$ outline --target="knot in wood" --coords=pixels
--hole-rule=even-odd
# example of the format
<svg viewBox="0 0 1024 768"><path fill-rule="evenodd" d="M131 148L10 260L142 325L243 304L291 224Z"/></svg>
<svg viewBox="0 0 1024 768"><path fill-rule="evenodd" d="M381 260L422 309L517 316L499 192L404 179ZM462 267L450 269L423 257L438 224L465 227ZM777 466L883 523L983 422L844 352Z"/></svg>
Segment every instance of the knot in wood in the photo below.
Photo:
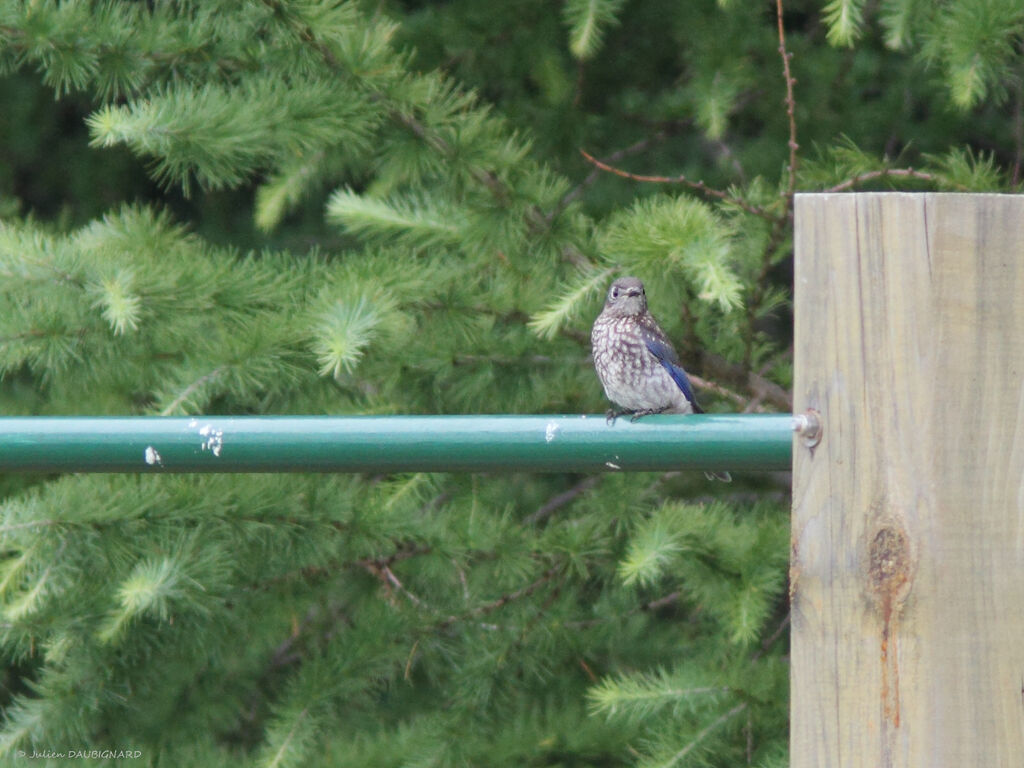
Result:
<svg viewBox="0 0 1024 768"><path fill-rule="evenodd" d="M901 528L891 525L883 525L875 534L869 546L869 576L871 589L879 595L890 599L898 597L903 588L909 581L911 565L908 536Z"/></svg>

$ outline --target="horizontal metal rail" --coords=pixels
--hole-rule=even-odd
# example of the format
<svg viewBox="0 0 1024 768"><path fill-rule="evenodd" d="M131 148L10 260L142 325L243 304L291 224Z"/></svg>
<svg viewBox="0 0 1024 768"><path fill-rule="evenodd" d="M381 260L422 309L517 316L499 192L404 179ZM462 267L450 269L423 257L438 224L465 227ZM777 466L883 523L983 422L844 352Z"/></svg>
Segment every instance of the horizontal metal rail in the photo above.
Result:
<svg viewBox="0 0 1024 768"><path fill-rule="evenodd" d="M625 416L611 424L601 415L348 416L44 417L0 417L0 471L85 472L561 472L700 470L789 470L791 462L792 417L787 415L654 415L632 422Z"/></svg>

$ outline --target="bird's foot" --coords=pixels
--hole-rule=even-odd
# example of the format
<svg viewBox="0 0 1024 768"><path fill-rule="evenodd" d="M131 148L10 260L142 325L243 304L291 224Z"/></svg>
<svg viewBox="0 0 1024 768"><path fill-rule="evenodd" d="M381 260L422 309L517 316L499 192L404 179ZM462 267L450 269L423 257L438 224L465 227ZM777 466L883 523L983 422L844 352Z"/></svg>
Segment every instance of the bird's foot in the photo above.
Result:
<svg viewBox="0 0 1024 768"><path fill-rule="evenodd" d="M644 416L655 415L661 413L666 409L661 408L659 409L646 409L635 411L632 415L630 421L635 422L640 418Z"/></svg>
<svg viewBox="0 0 1024 768"><path fill-rule="evenodd" d="M624 415L628 411L617 411L614 409L608 409L606 413L606 422L608 426L614 426L615 421L619 416Z"/></svg>

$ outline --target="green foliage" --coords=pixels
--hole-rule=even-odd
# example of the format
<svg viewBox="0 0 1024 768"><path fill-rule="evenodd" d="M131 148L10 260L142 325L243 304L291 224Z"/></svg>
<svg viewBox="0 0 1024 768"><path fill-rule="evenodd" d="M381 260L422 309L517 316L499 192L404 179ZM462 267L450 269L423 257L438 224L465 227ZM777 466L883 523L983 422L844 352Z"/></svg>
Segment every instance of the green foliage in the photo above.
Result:
<svg viewBox="0 0 1024 768"><path fill-rule="evenodd" d="M786 555L784 549L787 533L780 520L765 516L762 510L746 510L742 519L721 505L698 506L673 503L662 507L636 525L617 570L624 584L648 587L664 582L666 578L679 579L682 592L699 593L699 603L721 622L731 642L744 645L757 639L784 585L781 579Z"/></svg>
<svg viewBox="0 0 1024 768"><path fill-rule="evenodd" d="M717 70L693 82L687 90L687 97L695 106L694 110L697 122L708 138L717 141L723 139L727 131L729 114L734 110L744 89L750 85L749 80L742 72L728 73L721 70Z"/></svg>
<svg viewBox="0 0 1024 768"><path fill-rule="evenodd" d="M321 365L319 372L323 375L330 374L339 379L343 371L351 373L364 353L364 349L378 336L389 315L396 316L396 307L390 297L385 294L375 299L362 295L350 300L338 299L320 317L320 323L316 329L313 348Z"/></svg>
<svg viewBox="0 0 1024 768"><path fill-rule="evenodd" d="M1020 78L1019 43L1024 31L1024 7L1016 0L948 0L936 3L927 3L920 0L887 0L881 4L880 20L885 30L885 42L892 49L902 49L919 42L918 59L941 68L943 82L955 107L962 110L974 108L988 99L998 104L1005 99L1009 90L1018 87ZM828 25L828 39L833 45L852 46L862 35L866 5L862 0L831 0L825 8L825 20Z"/></svg>
<svg viewBox="0 0 1024 768"><path fill-rule="evenodd" d="M974 107L990 96L996 103L1006 97L1008 83L1020 77L1019 45L1024 31L1024 6L1014 0L973 0L969 2L948 4L933 21L921 50L927 59L941 65L954 104L963 110Z"/></svg>
<svg viewBox="0 0 1024 768"><path fill-rule="evenodd" d="M188 187L191 174L207 189L236 186L260 168L272 166L330 142L343 145L346 152L365 152L375 116L369 115L360 94L323 83L303 83L300 87L274 76L246 79L241 86L227 87L205 85L197 88L180 87L120 106L105 106L87 119L96 147L109 147L123 142L137 154L156 158L155 175L162 182Z"/></svg>
<svg viewBox="0 0 1024 768"><path fill-rule="evenodd" d="M605 29L617 21L617 15L621 10L625 0L566 0L564 15L570 30L569 49L577 59L584 60L591 58L599 50Z"/></svg>
<svg viewBox="0 0 1024 768"><path fill-rule="evenodd" d="M715 684L716 676L709 679L694 679L694 669L682 668L669 673L665 670L658 670L654 673L608 679L591 689L588 696L596 713L607 715L609 719L620 717L640 723L666 711L675 719L685 712L719 704L730 691L727 687Z"/></svg>
<svg viewBox="0 0 1024 768"><path fill-rule="evenodd" d="M825 20L829 27L827 38L831 44L841 46L852 46L860 36L862 29L865 0L831 0L825 7Z"/></svg>
<svg viewBox="0 0 1024 768"><path fill-rule="evenodd" d="M731 231L708 205L692 198L680 196L672 198L650 198L639 201L631 210L619 212L611 217L601 237L601 250L619 262L625 271L643 274L659 269L667 277L677 271L692 287L693 292L702 301L717 304L724 312L739 305L742 286L730 266L729 238Z"/></svg>
<svg viewBox="0 0 1024 768"><path fill-rule="evenodd" d="M69 414L602 412L607 405L589 363L589 328L612 276L630 272L646 280L652 305L712 409L788 410L792 191L883 189L1008 191L1019 186L1022 150L1019 46L1024 16L1017 0L783 3L795 99L788 105L775 15L727 0L455 2L9 2L0 4L0 402L4 414ZM134 747L141 765L520 766L780 766L787 763L786 566L788 548L786 483L752 475L709 486L700 474L509 475L263 476L23 476L3 478L0 500L0 646L5 662L0 751Z"/></svg>
<svg viewBox="0 0 1024 768"><path fill-rule="evenodd" d="M884 0L881 9L881 23L885 30L885 42L888 47L895 50L907 48L912 42L922 25L924 14L931 4L920 0Z"/></svg>
<svg viewBox="0 0 1024 768"><path fill-rule="evenodd" d="M552 339L571 322L578 321L582 307L593 303L593 297L604 292L614 272L612 267L600 268L588 264L583 266L552 304L543 310L535 313L530 322L530 327L541 336L547 339Z"/></svg>
<svg viewBox="0 0 1024 768"><path fill-rule="evenodd" d="M957 191L988 191L1005 187L1006 182L991 153L975 152L969 148L953 148L943 155L927 153L923 155L923 164L915 168L900 168L892 159L872 157L854 144L849 137L842 137L834 146L822 149L806 164L803 175L810 187L831 188L836 191L848 188L857 183L882 183L891 188L905 188L913 183L926 184L942 190Z"/></svg>
<svg viewBox="0 0 1024 768"><path fill-rule="evenodd" d="M427 247L434 245L455 244L460 241L460 230L465 225L457 210L449 206L434 207L439 202L423 198L413 201L384 201L355 194L350 189L337 190L329 200L326 211L328 219L343 227L354 234L386 240L394 237L410 247Z"/></svg>
<svg viewBox="0 0 1024 768"><path fill-rule="evenodd" d="M1002 171L997 167L992 153L979 152L975 154L970 147L964 148L955 147L943 155L926 155L926 159L935 170L935 174L940 180L940 186L945 189L983 192L1001 188L1005 185Z"/></svg>

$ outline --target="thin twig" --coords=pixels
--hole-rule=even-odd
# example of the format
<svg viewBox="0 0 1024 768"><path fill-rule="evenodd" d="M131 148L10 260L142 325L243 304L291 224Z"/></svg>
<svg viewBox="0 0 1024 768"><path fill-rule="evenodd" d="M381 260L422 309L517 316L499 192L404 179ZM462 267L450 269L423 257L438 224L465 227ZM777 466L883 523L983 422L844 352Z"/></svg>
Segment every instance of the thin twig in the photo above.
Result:
<svg viewBox="0 0 1024 768"><path fill-rule="evenodd" d="M414 546L404 549L399 549L387 556L380 558L367 558L356 561L356 564L364 568L370 567L370 566L379 568L391 566L393 564L423 554L428 554L433 551L431 546Z"/></svg>
<svg viewBox="0 0 1024 768"><path fill-rule="evenodd" d="M681 596L682 592L678 590L656 599L642 605L639 610L646 611L653 611L677 601Z"/></svg>
<svg viewBox="0 0 1024 768"><path fill-rule="evenodd" d="M714 730L746 709L748 705L747 702L741 702L719 717L713 722L700 731L692 741L669 759L668 764L675 765L680 761L690 752L699 745L702 740Z"/></svg>
<svg viewBox="0 0 1024 768"><path fill-rule="evenodd" d="M678 590L653 600L636 606L622 614L607 616L600 618L565 622L560 626L573 629L585 629L612 621L618 622L642 612L654 611L676 602L683 594Z"/></svg>
<svg viewBox="0 0 1024 768"><path fill-rule="evenodd" d="M669 130L662 129L650 136L622 149L618 150L604 158L605 163L614 163L628 156L642 152L654 144L663 140L669 135ZM572 202L581 196L584 191L595 182L600 175L600 170L596 167L582 181L564 195L547 217L550 222L556 217Z"/></svg>
<svg viewBox="0 0 1024 768"><path fill-rule="evenodd" d="M403 593L412 602L416 605L422 607L425 602L416 596L405 587L389 567L385 565L380 570L389 583Z"/></svg>
<svg viewBox="0 0 1024 768"><path fill-rule="evenodd" d="M57 525L68 522L59 520L37 520L0 526L0 534L6 533L14 530L37 527L45 527Z"/></svg>
<svg viewBox="0 0 1024 768"><path fill-rule="evenodd" d="M770 221L776 220L770 213L762 208L752 205L741 199L720 190L708 186L702 181L694 181L683 175L678 175L673 177L637 174L626 171L596 159L582 148L580 152L585 159L599 169L635 181L666 184L683 184L706 195L736 206L747 212Z"/></svg>
<svg viewBox="0 0 1024 768"><path fill-rule="evenodd" d="M752 657L752 660L756 660L762 656L781 636L790 623L791 619L791 611L787 611L785 616L771 635L762 642L762 649Z"/></svg>
<svg viewBox="0 0 1024 768"><path fill-rule="evenodd" d="M480 605L458 616L452 615L441 621L438 628L444 628L465 619L488 614L516 600L530 595L553 578L561 570L561 566L556 565L547 569L538 579L519 589L506 594L495 600Z"/></svg>
<svg viewBox="0 0 1024 768"><path fill-rule="evenodd" d="M167 416L174 412L191 394L204 384L215 379L228 369L228 365L222 365L197 379L185 388L177 398L173 401L161 412L160 416Z"/></svg>
<svg viewBox="0 0 1024 768"><path fill-rule="evenodd" d="M900 177L917 179L934 183L938 183L941 179L937 175L916 170L912 168L904 169L882 169L859 174L823 191L826 192L839 192L844 191L864 182L885 177Z"/></svg>
<svg viewBox="0 0 1024 768"><path fill-rule="evenodd" d="M418 607L426 607L424 601L415 595L404 586L388 565L372 561L360 561L359 563L365 570L376 578L380 580L390 593L392 587L403 594L414 604ZM389 593L389 603L394 604L393 599Z"/></svg>
<svg viewBox="0 0 1024 768"><path fill-rule="evenodd" d="M792 394L781 386L750 370L749 366L745 366L733 363L718 355L705 351L701 358L705 373L711 373L716 379L730 381L750 393L751 397L746 403L755 400L769 403L780 410L788 412L792 410Z"/></svg>
<svg viewBox="0 0 1024 768"><path fill-rule="evenodd" d="M731 400L745 409L749 408L758 412L769 412L764 406L756 405L751 408L752 404L756 401L759 402L761 398L755 395L754 400L747 398L732 390L711 380L705 379L695 374L688 372L688 376L692 383L696 385L699 389L705 389Z"/></svg>
<svg viewBox="0 0 1024 768"><path fill-rule="evenodd" d="M742 165L727 143L720 139L713 142L718 149L721 156L727 159L731 165L741 185L746 185L746 175Z"/></svg>
<svg viewBox="0 0 1024 768"><path fill-rule="evenodd" d="M452 564L455 567L462 589L464 601L468 603L471 597L465 572L456 559L454 557L450 559Z"/></svg>
<svg viewBox="0 0 1024 768"><path fill-rule="evenodd" d="M534 524L548 517L555 511L596 486L600 479L600 475L593 475L586 478L569 489L554 496L538 509L523 520L524 525Z"/></svg>
<svg viewBox="0 0 1024 768"><path fill-rule="evenodd" d="M765 295L765 283L773 263L773 256L778 246L783 240L787 225L792 216L793 199L795 193L798 162L798 148L794 90L795 80L792 75L790 65L792 54L787 51L784 28L782 0L776 0L778 48L782 61L786 91L785 102L789 128L788 145L789 149L788 176L786 189L783 195L783 214L773 221L773 227L763 252L761 265L753 284L753 289L747 307L747 323L744 342L744 368L749 369L752 362L754 339L754 327L756 316Z"/></svg>
<svg viewBox="0 0 1024 768"><path fill-rule="evenodd" d="M792 55L787 51L785 37L783 21L783 9L782 0L776 0L778 38L779 42L779 52L782 58L784 76L786 88L785 102L789 124L789 137L788 144L789 148L788 183L785 195L786 214L784 218L788 218L791 212L796 183L799 144L797 142L797 131L795 118L794 79L791 74L790 61Z"/></svg>
<svg viewBox="0 0 1024 768"><path fill-rule="evenodd" d="M384 558L369 558L356 561L356 564L378 579L389 588L393 587L403 594L415 605L422 608L427 607L426 603L406 588L394 573L390 566L395 563L421 554L430 553L431 547L412 547L408 549L399 550Z"/></svg>
<svg viewBox="0 0 1024 768"><path fill-rule="evenodd" d="M317 617L318 613L317 606L308 609L301 622L293 618L292 632L279 644L272 654L268 666L268 671L292 664L301 658L301 653L293 652L293 648L302 637L306 630Z"/></svg>

